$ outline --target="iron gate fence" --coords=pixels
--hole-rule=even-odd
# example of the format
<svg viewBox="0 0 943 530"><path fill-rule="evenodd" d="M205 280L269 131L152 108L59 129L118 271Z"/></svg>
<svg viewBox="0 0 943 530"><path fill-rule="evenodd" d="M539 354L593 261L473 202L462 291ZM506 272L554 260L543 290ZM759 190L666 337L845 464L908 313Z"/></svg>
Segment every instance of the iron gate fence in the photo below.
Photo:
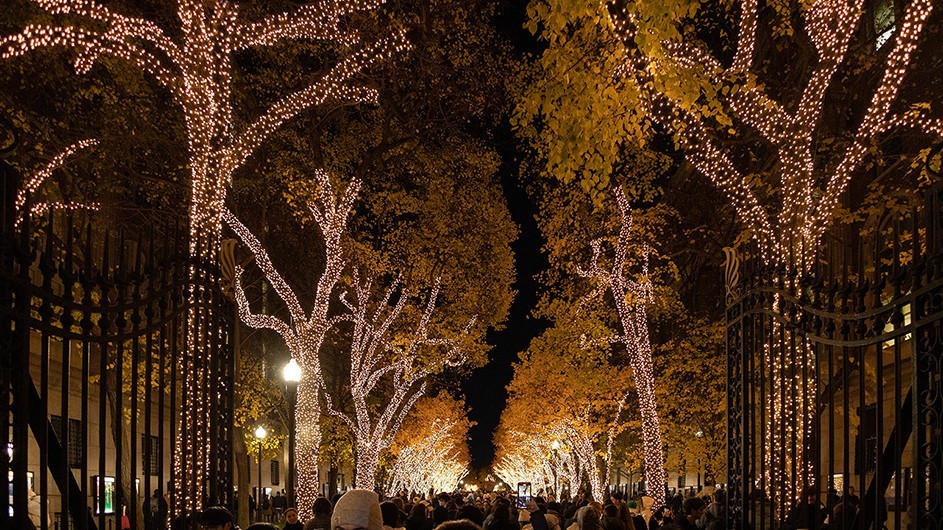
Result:
<svg viewBox="0 0 943 530"><path fill-rule="evenodd" d="M808 527L798 500L813 494L820 510L832 529L943 528L943 499L941 495L943 396L941 392L941 356L943 352L943 188L938 184L926 194L922 211L888 214L873 223L866 238L850 232L825 244L821 263L805 275L757 266L745 272L730 251L727 266L728 300L728 512L733 529Z"/></svg>
<svg viewBox="0 0 943 530"><path fill-rule="evenodd" d="M3 163L2 232L0 236L0 383L8 395L0 404L0 436L7 448L0 452L0 479L5 499L0 507L0 528L119 528L124 514L133 528L166 528L176 505L181 516L196 511L197 503L180 509L180 500L203 490L203 504L232 504L232 306L220 290L217 266L189 258L186 224L141 220L120 211L90 212L52 210L41 216L24 216L12 205L19 178ZM205 418L193 417L194 425L181 425L183 366L196 366L208 375L202 393L210 408ZM181 476L184 460L198 454L209 455L199 468L206 481L198 486L190 476ZM206 430L211 446L197 453L187 434ZM193 351L209 353L190 358Z"/></svg>

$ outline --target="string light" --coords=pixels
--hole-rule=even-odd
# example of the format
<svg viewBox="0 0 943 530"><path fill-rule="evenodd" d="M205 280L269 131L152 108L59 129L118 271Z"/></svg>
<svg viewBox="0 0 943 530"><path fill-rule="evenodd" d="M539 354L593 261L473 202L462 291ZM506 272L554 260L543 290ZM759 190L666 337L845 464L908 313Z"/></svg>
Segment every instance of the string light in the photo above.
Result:
<svg viewBox="0 0 943 530"><path fill-rule="evenodd" d="M279 334L285 342L292 357L302 368L302 378L297 390L297 400L295 409L297 478L296 505L301 511L311 507L319 492L317 468L317 456L320 444L320 407L318 393L323 384L319 352L327 334L334 326L349 319L347 315L328 316L332 295L345 265L341 238L346 229L362 181L354 178L337 198L328 174L321 170L313 172L320 189L318 199L307 204L323 236L324 244L325 267L318 281L314 302L309 313L304 310L294 292L274 266L266 251L257 238L229 211L224 212L224 221L252 253L265 278L287 308L290 318L289 323L273 315L253 313L242 285L242 268L237 266L234 293L241 320L251 327L270 329Z"/></svg>
<svg viewBox="0 0 943 530"><path fill-rule="evenodd" d="M318 282L312 309L306 314L294 292L274 266L258 239L230 212L224 212L224 220L253 254L266 279L288 309L290 322L271 315L252 313L242 283L242 268L237 266L234 291L241 318L250 327L271 329L281 335L293 357L303 369L303 377L298 389L296 410L298 481L298 505L300 510L317 496L316 453L320 441L318 392L323 392L329 413L345 421L354 435L357 454L357 486L373 489L379 453L390 446L404 419L426 388L425 377L432 372L415 366L422 349L429 347L446 349L438 359L441 367L455 367L467 361L457 342L450 339L429 337L428 329L440 289L440 283L437 279L418 324L406 346L395 352L391 346L391 328L405 308L409 294L397 281L387 288L382 299L371 312L369 305L373 291L372 280L361 281L359 271L352 270L354 298L349 300L345 291L339 298L346 311L328 317L333 294L346 263L341 243L361 182L355 178L337 198L327 173L318 170L314 176L318 180L320 191L318 200L309 204L309 208L322 233L325 246L325 268ZM343 321L353 325L350 349L350 392L354 416L336 410L322 375L319 353L328 332ZM393 393L377 419L372 420L367 400L377 385L386 376L392 377ZM475 322L473 317L462 332L467 336ZM400 296L391 310L385 311L396 293Z"/></svg>
<svg viewBox="0 0 943 530"><path fill-rule="evenodd" d="M395 323L405 307L409 294L397 279L385 291L382 301L371 311L369 306L373 291L372 279L361 281L358 271L353 270L354 299L349 299L346 292L341 295L341 301L348 311L353 328L350 350L351 365L349 391L354 414L335 410L330 392L325 388L324 393L329 413L343 421L354 435L357 456L356 463L356 484L358 488L374 489L379 454L390 446L403 421L415 403L425 392L427 385L425 378L432 373L429 367L435 365L443 368L459 366L467 360L460 347L460 341L444 338L430 338L428 328L440 289L440 279L436 281L416 329L411 334L405 347L397 348L391 344L391 326ZM379 417L372 418L368 399L379 382L388 375L391 379L393 392L379 409ZM446 352L436 357L436 363L418 363L420 351L427 347L444 348ZM467 336L475 322L474 316L464 328L462 335ZM386 309L396 292L400 295L392 309Z"/></svg>
<svg viewBox="0 0 943 530"><path fill-rule="evenodd" d="M58 154L48 163L32 175L18 192L15 201L16 218L14 223L17 228L22 223L24 216L23 210L28 196L34 196L37 191L56 169L62 167L66 160L78 151L89 147L98 145L98 141L94 139L88 139L73 144ZM99 210L100 204L96 202L88 203L80 203L72 201L44 202L35 200L31 205L29 214L33 216L40 215L51 209L77 210L81 209L90 210Z"/></svg>
<svg viewBox="0 0 943 530"><path fill-rule="evenodd" d="M816 485L815 460L805 449L808 442L814 439L815 414L802 415L804 404L817 399L817 381L815 377L815 360L811 343L806 339L800 337L777 321L773 325L770 343L764 344L763 363L769 370L768 415L765 420L767 436L763 441L765 466L762 487L774 504L778 504L781 514L801 498L802 488ZM783 350L783 345L797 343L800 348L798 357L792 352ZM781 300L778 293L773 298L773 312L779 312ZM794 466L798 474L791 474Z"/></svg>
<svg viewBox="0 0 943 530"><path fill-rule="evenodd" d="M690 162L728 195L741 220L753 233L763 260L805 274L812 266L818 245L833 215L841 195L878 135L893 127L910 127L935 136L943 136L941 122L914 111L894 116L889 112L910 66L911 59L933 7L932 0L915 0L907 6L893 48L888 56L881 82L852 140L836 167L825 167L815 161L815 141L826 94L847 53L865 6L864 0L816 0L801 8L805 30L817 53L817 61L797 103L782 104L769 97L758 84L742 82L753 66L757 36L758 0L742 1L738 43L731 67L725 68L699 46L684 42L664 42L665 56L656 58L634 52L617 71L619 76L632 83L642 96L641 104L652 117L675 132ZM767 139L778 152L777 176L781 179L780 204L766 209L757 197L754 176L737 168L730 153L725 152L713 138L711 123L650 87L651 70L691 70L715 84L737 83L736 90L723 91L722 98L737 119ZM615 34L626 43L633 42L639 29L629 5L609 10Z"/></svg>
<svg viewBox="0 0 943 530"><path fill-rule="evenodd" d="M918 110L896 115L890 113L934 4L929 0L915 0L907 5L893 47L885 62L883 75L864 116L837 165L831 168L815 161L816 138L826 94L846 56L866 7L863 0L816 0L801 8L805 30L817 53L817 60L796 104L785 104L775 101L756 84L741 82L753 66L757 36L758 0L744 0L741 11L737 50L729 70L697 47L683 43L663 43L668 55L656 61L635 53L619 70L619 75L638 82L644 105L652 117L675 132L690 162L728 195L742 222L752 231L763 261L795 271L798 278L810 271L820 242L847 185L879 135L894 127L909 127L937 137L943 136L943 123ZM815 381L806 376L814 366L814 355L805 353L803 359L781 359L780 341L792 342L791 333L777 324L764 351L773 396L767 425L765 491L785 507L798 498L802 486L815 483L811 459L804 454L806 441L811 436L813 418L800 416L801 403L815 397ZM737 168L729 155L714 142L710 124L641 81L648 77L647 65L670 61L678 68L691 69L718 85L734 82L740 86L721 94L725 103L739 121L758 132L778 151L779 204L766 209L758 201L752 175ZM626 42L632 41L638 28L628 10L622 9L622 20L614 24L618 36ZM794 466L799 476L790 476Z"/></svg>
<svg viewBox="0 0 943 530"><path fill-rule="evenodd" d="M506 483L528 482L548 488L552 485L557 487L561 476L569 485L569 495L574 499L585 476L590 489L589 493L597 497L604 492L596 460L592 437L587 434L588 419L585 414L582 418L558 418L551 423L530 425L534 430L530 432L513 430L499 436L499 452L492 471Z"/></svg>
<svg viewBox="0 0 943 530"><path fill-rule="evenodd" d="M178 0L177 17L181 24L177 43L156 24L145 19L118 14L95 0L32 0L49 14L83 18L83 27L71 25L71 17L65 24L27 24L19 33L0 38L0 58L17 57L37 48L64 47L77 51L73 64L77 74L85 74L104 55L131 61L167 89L184 114L188 140L191 193L189 208L190 254L204 261L214 260L220 238L225 198L233 173L276 128L306 109L332 99L345 102L376 101L375 90L346 84L365 68L407 48L403 31L396 31L350 55L328 71L318 82L282 98L240 132L233 122L232 55L248 47L270 45L287 38L329 40L350 47L360 43L356 33L341 26L346 13L376 8L382 0L347 0L300 7L256 23L240 20L240 3L227 0L206 3L195 0ZM176 442L174 460L177 493L174 514L184 511L197 512L202 508L205 471L211 465L206 414L210 408L206 401L220 396L203 396L207 375L204 366L212 366L211 349L204 347L199 337L211 335L195 309L188 312L188 360L181 363L184 401L181 413L181 435ZM207 294L197 279L199 270L190 267L192 307Z"/></svg>
<svg viewBox="0 0 943 530"><path fill-rule="evenodd" d="M395 462L391 468L386 488L388 495L392 496L403 490L414 492L435 491L450 491L468 472L468 460L459 456L462 452L457 443L464 443L466 432L454 432L459 422L454 419L444 420L436 419L430 429L432 434L419 440L413 441L399 451Z"/></svg>
<svg viewBox="0 0 943 530"><path fill-rule="evenodd" d="M664 452L656 401L651 346L649 337L646 304L652 300L651 284L648 278L649 268L647 247L643 252L641 269L642 281L637 282L626 277L625 267L631 237L632 221L631 209L622 189L617 187L614 194L622 219L620 231L611 268L607 270L598 265L602 240L596 240L591 243L592 254L589 267L577 269L580 276L596 280L609 289L613 296L623 333L617 339L625 346L633 373L642 423L642 437L646 484L656 506L664 505L664 485L666 481L664 466Z"/></svg>

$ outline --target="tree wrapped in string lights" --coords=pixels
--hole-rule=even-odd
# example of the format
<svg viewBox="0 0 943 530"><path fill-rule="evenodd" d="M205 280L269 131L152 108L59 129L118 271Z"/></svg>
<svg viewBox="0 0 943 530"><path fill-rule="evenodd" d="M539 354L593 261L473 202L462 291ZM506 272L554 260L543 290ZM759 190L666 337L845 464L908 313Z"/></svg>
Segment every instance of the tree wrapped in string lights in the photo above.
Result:
<svg viewBox="0 0 943 530"><path fill-rule="evenodd" d="M562 499L558 490L567 485L570 498L576 498L585 477L593 498L603 494L603 487L597 468L593 441L585 431L585 426L570 418L542 425L532 424L529 429L499 432L499 453L493 468L494 473L506 483L512 485L518 482L531 482L535 488L548 490L552 488L556 497Z"/></svg>
<svg viewBox="0 0 943 530"><path fill-rule="evenodd" d="M230 0L178 0L176 12L180 30L169 33L152 21L119 13L94 0L32 0L54 21L26 24L19 33L0 38L0 57L8 59L42 48L67 48L76 52L73 63L77 74L85 74L106 55L132 62L166 89L184 114L190 160L188 165L191 190L189 209L190 251L194 257L211 263L215 259L220 237L225 198L234 173L274 130L303 111L329 101L343 103L376 102L376 90L353 83L354 78L367 67L405 48L404 34L398 30L375 42L362 44L356 32L343 23L346 15L357 11L375 9L383 0L350 0L307 5L257 21L247 20L240 13L240 3ZM233 83L233 54L255 47L270 46L287 39L310 39L337 43L351 51L312 84L278 99L257 117L244 124L237 123ZM204 396L210 351L193 351L179 368L184 378L184 405L174 454L176 502L175 511L200 512L207 469L212 465L205 425L210 396ZM195 311L188 315L189 345L199 344L195 338L208 331ZM205 294L195 289L191 296L198 300Z"/></svg>
<svg viewBox="0 0 943 530"><path fill-rule="evenodd" d="M626 348L630 365L632 369L642 423L642 435L646 485L657 506L663 505L666 476L664 468L664 452L656 401L651 344L649 337L646 305L652 300L651 283L648 277L648 255L647 248L642 254L641 281L636 281L627 277L626 265L631 244L632 220L631 209L622 188L616 187L614 194L622 219L621 226L610 269L603 268L599 262L603 240L596 240L591 243L592 253L588 267L579 269L580 276L598 281L600 289L608 290L612 294L622 331L620 336L603 339L607 342L622 344Z"/></svg>
<svg viewBox="0 0 943 530"><path fill-rule="evenodd" d="M782 279L790 287L813 269L823 235L835 215L842 194L875 145L892 129L910 128L934 137L943 136L943 121L928 114L928 108L895 105L927 21L934 7L932 0L913 0L903 10L892 36L876 89L847 135L851 138L825 157L817 150L830 131L822 109L852 50L868 4L862 0L818 0L802 6L797 14L816 54L810 71L792 100L784 100L757 80L762 69L756 48L761 29L758 0L742 1L736 46L731 64L725 65L698 44L679 39L660 42L664 56L657 59L644 53L626 59L616 78L640 90L640 102L648 114L676 134L688 160L728 196L742 222L751 230L763 260L786 271ZM801 416L801 403L816 395L815 358L807 342L777 322L769 331L763 362L769 367L772 396L765 443L766 464L761 486L783 510L797 499L803 486L815 483L815 474L808 453L815 418ZM644 70L660 64L718 87L723 113L704 112L652 87ZM741 154L729 137L739 125L760 136L758 143L772 148L772 171L743 165ZM627 8L609 10L615 33L628 49L639 46L638 16ZM797 358L784 358L780 349L787 343L801 344ZM774 311L781 303L777 294L772 301Z"/></svg>
<svg viewBox="0 0 943 530"><path fill-rule="evenodd" d="M451 491L467 473L470 460L467 442L468 431L475 424L468 419L468 412L463 401L456 399L446 392L440 392L436 395L418 400L399 430L389 451L394 459L391 466L387 467L385 490L392 496L404 490L414 492L426 492L431 488L436 491Z"/></svg>
<svg viewBox="0 0 943 530"><path fill-rule="evenodd" d="M396 280L386 289L379 303L373 303L373 280L361 279L356 269L353 274L353 298L344 293L341 298L353 327L350 349L349 398L354 413L336 409L330 392L325 389L324 395L329 413L343 421L354 435L356 455L356 484L358 488L373 489L376 485L376 473L380 452L390 447L404 419L427 388L427 376L441 369L460 366L466 361L461 339L429 337L429 329L440 288L440 280L436 280L415 329L407 335L395 329L403 324L398 321L408 303L409 291ZM392 391L384 396L377 415L368 402L368 398L377 397L378 385L383 381L389 381ZM473 316L462 332L462 337L468 336L475 321ZM435 354L428 354L427 349L436 350Z"/></svg>
<svg viewBox="0 0 943 530"><path fill-rule="evenodd" d="M395 462L391 468L385 489L388 495L392 496L403 490L411 492L440 491L448 491L454 489L458 483L468 472L468 464L467 455L462 455L462 447L456 447L456 438L453 432L460 422L455 419L435 419L429 427L430 436L412 441L398 451ZM461 439L464 444L464 435Z"/></svg>
<svg viewBox="0 0 943 530"><path fill-rule="evenodd" d="M566 158L592 164L599 179L586 181L584 188L604 189L621 147L632 145L653 132L651 119L674 135L689 162L727 195L743 225L752 233L764 261L803 274L811 267L823 235L834 216L844 190L878 144L893 130L908 129L937 138L943 135L943 120L930 114L930 105L898 101L935 3L931 0L913 0L896 10L893 2L868 3L863 0L817 0L780 6L772 17L762 17L759 0L744 0L728 6L739 22L731 49L719 49L727 38L701 39L685 25L703 16L711 24L716 13L699 11L700 3L681 0L666 0L656 9L643 2L612 2L578 5L538 0L531 5L529 27L551 43L541 62L547 72L531 89L522 106L521 118L526 124L539 117L547 126L539 134L546 147L551 168L571 177L579 169ZM802 57L783 69L777 69L777 57L768 57L768 50L780 51L784 43L796 44ZM872 26L866 14L873 14L880 3L888 10L890 25L870 36L860 28ZM838 104L846 117L835 121L824 109L850 82L856 85ZM861 68L860 53L868 53L867 80L857 79L848 71ZM590 141L581 140L582 134L553 134L557 132L593 128ZM586 60L588 48L597 52L599 60Z"/></svg>
<svg viewBox="0 0 943 530"><path fill-rule="evenodd" d="M309 311L305 311L294 292L277 270L260 242L235 215L228 211L223 214L225 222L252 253L265 278L288 310L289 322L271 315L252 312L242 282L242 267L236 267L234 291L242 322L255 329L269 329L278 333L285 342L292 357L302 367L302 377L297 392L297 401L295 411L297 480L296 505L301 511L310 508L319 492L317 457L320 441L320 406L318 394L323 385L320 351L328 332L339 323L351 319L347 314L329 315L331 300L345 264L341 238L346 230L355 199L360 187L360 181L355 179L336 197L328 174L317 170L314 175L320 186L320 194L317 201L309 202L309 208L321 232L324 242L325 267L318 281L313 303Z"/></svg>

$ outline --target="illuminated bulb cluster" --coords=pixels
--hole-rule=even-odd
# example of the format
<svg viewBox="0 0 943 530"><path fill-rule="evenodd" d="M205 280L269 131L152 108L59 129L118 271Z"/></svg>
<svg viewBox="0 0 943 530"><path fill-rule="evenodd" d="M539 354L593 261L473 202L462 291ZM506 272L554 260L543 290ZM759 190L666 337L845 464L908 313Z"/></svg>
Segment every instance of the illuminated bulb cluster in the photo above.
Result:
<svg viewBox="0 0 943 530"><path fill-rule="evenodd" d="M452 432L458 422L454 420L435 420L431 429L433 434L423 439L415 441L400 450L396 460L390 471L386 489L388 495L392 496L404 490L410 492L451 491L468 472L468 461L463 462L459 460L460 448L456 447L456 435ZM458 438L463 441L466 433L462 433Z"/></svg>
<svg viewBox="0 0 943 530"><path fill-rule="evenodd" d="M177 18L181 24L173 39L152 21L118 14L96 0L32 0L39 7L51 15L68 17L61 23L27 24L19 33L0 38L0 58L17 57L39 48L64 47L75 51L74 67L78 75L87 72L103 56L117 57L133 63L165 87L184 114L188 139L191 194L189 209L190 254L205 261L214 261L219 243L226 194L233 173L273 131L304 110L332 99L341 102L376 101L375 90L347 84L363 69L407 48L403 31L394 31L388 37L364 46L332 68L317 82L279 100L241 131L236 129L233 119L232 58L235 52L251 47L269 45L286 38L330 40L349 47L360 43L357 34L343 27L344 14L377 7L381 0L345 0L300 7L258 22L240 20L240 3L230 0L218 0L211 3L192 0L177 0ZM212 365L211 351L202 347L199 337L212 335L195 310L188 313L188 358L178 368L183 375L184 401L181 416L181 434L175 447L174 464L177 480L174 513L199 511L202 507L205 471L211 463L206 418L209 400L220 396L204 396L207 374L204 367ZM190 299L195 304L203 295L196 277L198 270L191 267L190 274L195 286ZM73 25L80 18L82 26Z"/></svg>
<svg viewBox="0 0 943 530"><path fill-rule="evenodd" d="M519 482L530 482L535 491L545 487L551 487L554 483L554 471L560 473L557 478L564 475L564 469L555 467L558 462L554 457L551 439L547 428L542 428L535 432L527 433L516 431L508 433L507 440L502 447L493 469L494 474L507 484L513 485ZM571 487L570 492L575 495L576 487Z"/></svg>
<svg viewBox="0 0 943 530"><path fill-rule="evenodd" d="M325 248L325 267L318 281L312 308L306 313L294 292L274 266L258 239L230 212L224 212L224 220L253 254L267 281L287 308L290 319L286 321L273 315L254 313L249 305L241 279L243 270L237 266L234 293L242 321L251 327L270 329L280 334L293 357L302 368L303 376L298 389L295 417L298 472L297 506L302 510L316 498L318 490L316 456L320 440L318 392L323 392L330 412L345 421L356 438L358 487L373 488L379 453L390 446L404 419L425 390L428 369L415 367L418 356L427 348L444 349L439 358L443 366L454 367L466 362L457 340L428 337L428 329L439 292L439 281L434 287L417 326L405 347L395 351L391 344L391 329L408 302L408 292L396 281L387 289L381 301L371 310L372 281L361 282L358 270L352 270L354 295L353 300L348 299L346 291L339 296L345 310L329 316L328 311L340 277L346 265L341 243L361 182L355 178L337 198L327 173L318 170L314 175L318 180L320 191L318 200L309 204L309 208L323 236ZM319 354L327 333L342 321L352 324L350 390L354 416L333 409L332 398L324 383ZM393 391L377 419L372 418L368 400L379 382L391 377ZM474 323L474 317L465 328L463 334L468 336ZM397 292L399 296L393 308L386 311Z"/></svg>
<svg viewBox="0 0 943 530"><path fill-rule="evenodd" d="M768 371L768 406L766 422L766 437L764 441L764 467L762 487L781 513L785 513L794 503L801 500L801 493L805 486L814 486L816 481L814 456L805 450L814 437L815 412L813 408L817 398L817 381L815 375L815 360L812 343L783 328L782 323L774 322L770 342L764 345L764 365ZM800 346L799 355L782 346L794 343ZM773 310L778 312L781 301L778 293L773 300ZM794 467L799 474L793 474Z"/></svg>
<svg viewBox="0 0 943 530"><path fill-rule="evenodd" d="M779 103L768 96L761 87L741 83L753 67L757 34L758 0L745 0L741 4L738 44L731 68L724 68L698 46L682 42L664 42L665 57L651 58L632 53L617 73L642 92L642 104L653 118L676 132L690 162L728 195L742 222L752 231L764 260L805 274L811 267L821 239L849 181L866 156L869 146L880 134L893 127L910 127L934 136L942 136L943 122L912 112L892 116L891 107L910 66L911 60L933 6L932 0L915 0L907 5L880 84L863 119L838 165L829 168L815 162L816 135L826 94L846 56L866 5L863 0L815 0L801 8L805 30L817 53L817 61L797 102ZM650 87L651 70L692 70L718 84L731 82L740 86L721 97L736 119L760 133L778 152L777 174L781 180L780 203L764 207L757 196L752 174L737 167L714 134L716 126ZM633 41L638 30L628 6L611 11L615 34L626 42Z"/></svg>
<svg viewBox="0 0 943 530"><path fill-rule="evenodd" d="M895 116L891 111L933 7L933 0L915 0L907 4L879 84L849 146L845 148L838 164L830 167L815 161L815 149L825 96L845 58L866 7L864 0L814 0L801 8L805 30L817 53L817 60L797 102L776 102L760 87L741 83L754 66L759 0L742 1L737 48L731 68L726 69L696 46L679 43L664 43L669 56L656 60L633 53L618 73L642 91L644 108L657 120L676 133L689 161L728 195L741 221L752 231L762 258L768 263L784 266L802 275L811 269L821 240L833 216L841 196L872 145L884 131L897 127L908 127L936 137L943 137L943 122L912 110ZM757 197L753 176L732 163L733 155L721 149L714 124L690 113L643 81L650 78L650 67L662 65L667 60L679 68L693 70L718 84L731 82L740 86L721 97L736 119L756 131L778 152L779 203L764 207ZM768 494L787 506L805 484L815 483L811 460L800 454L811 430L811 418L800 416L798 406L806 399L814 399L815 382L801 377L810 367L799 359L781 359L777 349L784 330L775 329L766 350L774 393L767 443L767 471L764 488ZM624 7L613 23L618 37L628 42L634 39L637 28L628 9ZM791 476L794 463L799 476Z"/></svg>
<svg viewBox="0 0 943 530"><path fill-rule="evenodd" d="M224 221L252 253L266 280L287 308L290 319L286 321L275 316L253 312L248 302L242 283L242 268L237 266L234 284L234 294L242 321L252 328L273 330L283 338L293 359L302 367L302 378L298 388L295 414L297 479L296 506L302 511L312 505L319 492L317 469L317 456L320 443L320 408L318 393L323 384L319 353L327 333L337 324L349 319L348 315L327 316L332 295L345 265L341 239L346 229L361 182L355 178L337 198L328 174L317 170L314 175L320 187L319 199L308 204L309 208L322 234L324 245L325 266L317 284L313 306L306 312L292 289L274 266L269 256L257 238L229 211L224 212Z"/></svg>
<svg viewBox="0 0 943 530"><path fill-rule="evenodd" d="M493 468L494 473L506 483L512 485L518 482L530 482L535 493L541 489L545 491L568 484L569 497L576 498L584 477L596 498L603 494L603 488L595 456L592 439L585 431L585 418L578 420L568 418L546 425L534 425L534 430L529 432L513 431L507 433L506 438L499 449L499 456ZM554 490L554 495L559 499L561 494Z"/></svg>
<svg viewBox="0 0 943 530"><path fill-rule="evenodd" d="M615 191L615 198L622 217L621 227L610 270L604 269L599 264L602 240L591 242L592 255L589 267L578 271L582 277L594 279L612 293L622 330L618 340L625 346L633 373L642 423L642 435L646 482L649 495L654 499L656 507L664 504L664 485L667 479L664 468L664 452L656 401L651 346L649 337L646 305L651 301L651 284L648 278L648 257L647 248L643 255L641 275L643 280L639 282L627 278L625 267L631 240L632 220L631 209L622 189L617 187Z"/></svg>
<svg viewBox="0 0 943 530"><path fill-rule="evenodd" d="M54 171L62 166L68 158L78 151L98 144L97 140L90 139L75 143L58 154L47 164L28 179L25 185L19 190L15 199L16 217L15 226L19 226L25 217L23 210L28 196L34 199L28 213L32 216L41 215L51 209L77 210L81 209L90 210L99 210L99 203L79 203L72 201L65 201L51 202L35 201L35 194L46 180L51 176Z"/></svg>
<svg viewBox="0 0 943 530"><path fill-rule="evenodd" d="M406 305L410 293L396 281L388 287L379 303L371 304L373 291L372 280L361 281L358 271L353 270L353 299L349 299L346 292L341 295L341 301L348 311L347 318L354 324L350 350L351 367L349 383L350 401L354 411L353 415L335 409L330 391L324 388L328 412L344 421L354 435L356 454L356 484L358 488L373 489L380 452L390 447L403 421L415 403L425 392L431 365L426 362L421 368L418 363L421 352L428 348L442 351L435 357L442 368L459 366L467 360L457 340L429 337L428 328L440 288L440 281L437 279L415 330L410 334L407 344L401 347L393 346L391 328L398 319ZM379 382L387 378L391 379L392 391L377 411L380 415L374 418L368 401ZM475 321L473 317L461 333L467 337ZM387 309L396 293L399 299L391 309Z"/></svg>

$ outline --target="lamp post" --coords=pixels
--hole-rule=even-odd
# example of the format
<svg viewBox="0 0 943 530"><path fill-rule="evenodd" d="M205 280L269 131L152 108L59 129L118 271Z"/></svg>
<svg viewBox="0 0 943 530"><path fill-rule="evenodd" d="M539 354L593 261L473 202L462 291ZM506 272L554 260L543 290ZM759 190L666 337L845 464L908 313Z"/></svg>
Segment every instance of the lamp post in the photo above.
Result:
<svg viewBox="0 0 943 530"><path fill-rule="evenodd" d="M297 389L302 377L302 370L300 366L293 357L282 369L282 376L287 388L290 408L288 416L289 430L289 443L287 489L288 502L290 506L295 506L295 488L296 478L295 455L295 412L297 396Z"/></svg>
<svg viewBox="0 0 943 530"><path fill-rule="evenodd" d="M268 433L263 426L259 426L254 433L258 441L258 486L256 502L256 522L261 521L262 486L262 477L261 472L262 466L261 462L262 452L262 441L266 438Z"/></svg>
<svg viewBox="0 0 943 530"><path fill-rule="evenodd" d="M554 477L554 495L557 502L561 502L561 497L559 491L558 466L559 459L558 452L560 448L560 444L558 440L553 440L552 445L551 445L554 455L554 463L553 467Z"/></svg>
<svg viewBox="0 0 943 530"><path fill-rule="evenodd" d="M702 487L701 482L701 460L698 456L697 465L697 491L701 491ZM695 432L695 437L699 440L704 437L704 432L700 428Z"/></svg>

